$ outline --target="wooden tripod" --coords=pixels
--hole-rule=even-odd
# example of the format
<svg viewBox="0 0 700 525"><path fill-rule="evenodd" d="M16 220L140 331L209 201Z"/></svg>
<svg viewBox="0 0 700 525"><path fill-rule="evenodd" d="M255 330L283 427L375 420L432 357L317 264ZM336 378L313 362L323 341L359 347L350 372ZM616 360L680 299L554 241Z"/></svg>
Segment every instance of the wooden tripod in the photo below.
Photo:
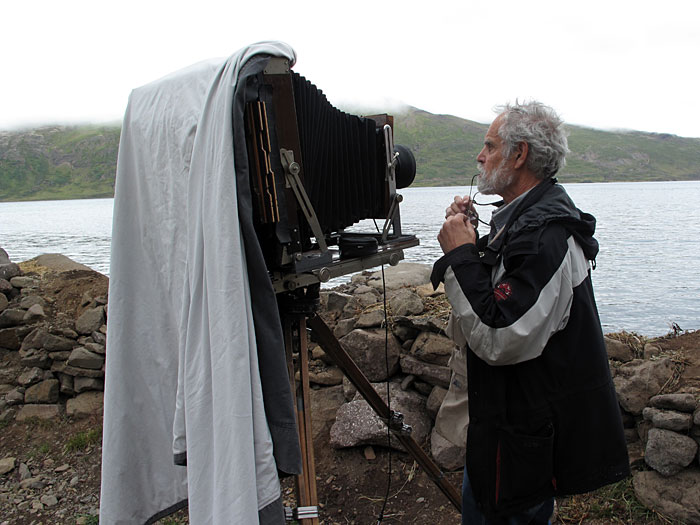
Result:
<svg viewBox="0 0 700 525"><path fill-rule="evenodd" d="M291 384L296 397L296 407L302 455L303 473L296 478L297 509L293 513L292 517L299 520L302 525L318 525L318 505L311 424L306 326L311 328L318 343L325 352L341 369L344 374L353 384L381 419L388 424L394 435L454 506L461 513L461 496L439 468L423 450L410 434L410 428L403 424L403 416L391 410L375 390L367 378L340 344L324 321L316 313L318 299L299 299L297 295L297 301L286 303L295 305L290 311L283 311L283 322L286 352ZM299 359L297 366L299 373L299 381L295 381L295 368L292 357L293 351L298 351Z"/></svg>

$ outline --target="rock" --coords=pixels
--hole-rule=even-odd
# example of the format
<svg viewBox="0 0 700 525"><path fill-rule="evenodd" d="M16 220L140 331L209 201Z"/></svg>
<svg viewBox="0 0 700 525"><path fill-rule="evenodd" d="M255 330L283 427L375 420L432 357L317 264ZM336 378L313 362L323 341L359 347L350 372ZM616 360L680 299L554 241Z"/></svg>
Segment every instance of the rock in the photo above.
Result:
<svg viewBox="0 0 700 525"><path fill-rule="evenodd" d="M365 330L361 329L356 329L339 340L342 346L370 381L384 381L398 370L400 346L393 334L389 333L385 360L385 344L387 340L384 329ZM386 362L388 359L388 372Z"/></svg>
<svg viewBox="0 0 700 525"><path fill-rule="evenodd" d="M27 310L31 307L38 304L43 307L47 306L46 305L46 301L41 297L36 295L29 295L22 298L19 304L20 308Z"/></svg>
<svg viewBox="0 0 700 525"><path fill-rule="evenodd" d="M402 262L396 266L385 268L384 272L387 291L405 287L415 287L429 282L432 269L430 265L415 263ZM382 277L382 271L372 272L367 279L367 285L380 290L383 288Z"/></svg>
<svg viewBox="0 0 700 525"><path fill-rule="evenodd" d="M422 361L435 364L446 366L455 347L454 342L447 337L436 333L428 332L421 332L414 342L410 350L410 355Z"/></svg>
<svg viewBox="0 0 700 525"><path fill-rule="evenodd" d="M72 399L69 399L66 404L66 415L79 418L101 414L103 406L103 392L91 391L82 393Z"/></svg>
<svg viewBox="0 0 700 525"><path fill-rule="evenodd" d="M356 396L357 390L353 383L346 377L343 377L342 389L343 396L346 401L350 401Z"/></svg>
<svg viewBox="0 0 700 525"><path fill-rule="evenodd" d="M25 393L25 403L30 404L52 404L58 402L59 392L59 381L56 379L49 379L43 381L28 388Z"/></svg>
<svg viewBox="0 0 700 525"><path fill-rule="evenodd" d="M0 329L0 348L3 348L14 351L19 350L20 346L20 340L18 336L17 328L6 328L4 329Z"/></svg>
<svg viewBox="0 0 700 525"><path fill-rule="evenodd" d="M642 471L634 473L633 484L636 496L645 506L681 523L700 523L700 471L687 469L670 478L664 477L653 471Z"/></svg>
<svg viewBox="0 0 700 525"><path fill-rule="evenodd" d="M76 331L80 334L90 334L93 332L98 330L105 321L104 306L99 306L97 307L86 310L76 321L75 326Z"/></svg>
<svg viewBox="0 0 700 525"><path fill-rule="evenodd" d="M92 272L94 271L87 266L76 262L61 254L42 254L26 262L34 262L35 264L57 272L66 272L76 270L86 270Z"/></svg>
<svg viewBox="0 0 700 525"><path fill-rule="evenodd" d="M3 278L0 278L0 293L4 294L8 299L10 299L9 295L15 290L13 286L11 285L9 281Z"/></svg>
<svg viewBox="0 0 700 525"><path fill-rule="evenodd" d="M652 343L645 343L643 350L643 358L648 360L649 359L657 356L662 353L662 349L659 345Z"/></svg>
<svg viewBox="0 0 700 525"><path fill-rule="evenodd" d="M426 402L426 408L430 416L434 420L447 394L447 389L439 386L434 386L431 391Z"/></svg>
<svg viewBox="0 0 700 525"><path fill-rule="evenodd" d="M331 428L330 435L330 443L333 448L340 448L368 445L388 446L386 424L376 414L364 399L357 399L359 392L355 400L343 405L338 409L335 422ZM430 419L425 410L425 399L415 392L403 392L397 383L390 383L391 405L392 409L403 414L405 423L412 427L412 436L419 443L423 442L426 438L430 429ZM374 388L386 402L386 384L373 384ZM390 445L399 450L404 450L397 438L392 438Z"/></svg>
<svg viewBox="0 0 700 525"><path fill-rule="evenodd" d="M13 287L22 289L23 288L36 288L39 284L39 280L33 277L27 276L17 276L10 279L10 283L11 283Z"/></svg>
<svg viewBox="0 0 700 525"><path fill-rule="evenodd" d="M693 421L694 425L699 426L700 426L700 408L698 408L694 413Z"/></svg>
<svg viewBox="0 0 700 525"><path fill-rule="evenodd" d="M0 293L0 312L4 311L8 306L9 305L9 301L5 295L3 294L5 293Z"/></svg>
<svg viewBox="0 0 700 525"><path fill-rule="evenodd" d="M69 351L60 351L56 352L49 352L49 356L52 360L57 361L67 361L67 360L70 356L71 352Z"/></svg>
<svg viewBox="0 0 700 525"><path fill-rule="evenodd" d="M685 393L676 393L672 394L657 395L651 398L649 404L652 407L663 409L668 409L683 412L693 413L698 406L698 402L693 394Z"/></svg>
<svg viewBox="0 0 700 525"><path fill-rule="evenodd" d="M343 311L347 304L352 300L352 296L348 294L332 291L328 293L326 307L327 311L331 312L338 311L338 312Z"/></svg>
<svg viewBox="0 0 700 525"><path fill-rule="evenodd" d="M23 324L24 320L25 311L20 309L8 308L0 313L0 329L5 328L17 326Z"/></svg>
<svg viewBox="0 0 700 525"><path fill-rule="evenodd" d="M380 327L384 324L385 318L383 309L378 309L367 312L363 312L359 317L354 325L355 328L367 328Z"/></svg>
<svg viewBox="0 0 700 525"><path fill-rule="evenodd" d="M424 305L420 297L414 292L406 288L403 288L396 291L389 300L389 305L393 314L400 316L418 315L422 313L424 309Z"/></svg>
<svg viewBox="0 0 700 525"><path fill-rule="evenodd" d="M650 420L655 427L675 431L686 431L690 429L692 425L692 414L684 413L673 410L665 410L649 407L645 407L643 410L643 416L645 420Z"/></svg>
<svg viewBox="0 0 700 525"><path fill-rule="evenodd" d="M362 294L355 293L354 297L358 304L363 307L367 307L376 304L378 300L376 292L372 293L360 293Z"/></svg>
<svg viewBox="0 0 700 525"><path fill-rule="evenodd" d="M440 435L434 427L431 433L431 454L436 463L444 470L451 471L462 469L464 467L466 455L466 447L461 447L454 444Z"/></svg>
<svg viewBox="0 0 700 525"><path fill-rule="evenodd" d="M410 327L418 331L429 331L443 334L447 326L447 322L441 319L429 316L423 317L416 317L394 316L393 320L397 325Z"/></svg>
<svg viewBox="0 0 700 525"><path fill-rule="evenodd" d="M663 359L656 361L646 361L637 359L619 366L617 374L613 379L620 404L626 411L639 416L643 409L648 403L651 397L657 394L666 383L673 373L674 367L671 359Z"/></svg>
<svg viewBox="0 0 700 525"><path fill-rule="evenodd" d="M45 370L37 367L34 367L30 369L25 371L17 377L17 382L18 384L26 387L38 383L46 378L45 375Z"/></svg>
<svg viewBox="0 0 700 525"><path fill-rule="evenodd" d="M21 463L18 470L19 474L19 477L21 481L31 478L32 476L31 472L28 467L25 463Z"/></svg>
<svg viewBox="0 0 700 525"><path fill-rule="evenodd" d="M104 364L105 359L104 356L91 352L83 347L78 347L73 349L67 361L68 366L90 369L101 369Z"/></svg>
<svg viewBox="0 0 700 525"><path fill-rule="evenodd" d="M451 371L449 367L422 362L410 356L401 356L400 361L401 370L406 374L412 374L417 376L432 385L448 388L449 386Z"/></svg>
<svg viewBox="0 0 700 525"><path fill-rule="evenodd" d="M28 334L23 340L21 346L21 350L38 349L43 348L44 342L49 334L45 329L41 327L37 327Z"/></svg>
<svg viewBox="0 0 700 525"><path fill-rule="evenodd" d="M102 355L105 355L105 345L92 342L87 342L84 346L85 348L94 353Z"/></svg>
<svg viewBox="0 0 700 525"><path fill-rule="evenodd" d="M3 279L9 281L17 276L21 275L21 270L19 266L15 263L11 263L0 264L0 279Z"/></svg>
<svg viewBox="0 0 700 525"><path fill-rule="evenodd" d="M40 350L34 349L24 350L20 349L19 354L21 359L20 361L23 366L30 367L37 367L47 369L51 366L51 360L48 354L44 349Z"/></svg>
<svg viewBox="0 0 700 525"><path fill-rule="evenodd" d="M58 362L54 362L51 367L51 371L57 373L61 373L76 377L81 377L104 378L104 369L91 369L75 367L66 365L66 362Z"/></svg>
<svg viewBox="0 0 700 525"><path fill-rule="evenodd" d="M57 505L58 504L58 500L55 495L50 494L46 494L41 496L40 501L44 506L49 507L53 507Z"/></svg>
<svg viewBox="0 0 700 525"><path fill-rule="evenodd" d="M94 342L101 345L106 345L106 335L100 331L94 331L91 336ZM77 333L76 336L77 338Z"/></svg>
<svg viewBox="0 0 700 525"><path fill-rule="evenodd" d="M60 408L58 404L46 405L30 404L32 405L24 405L20 410L16 418L17 421L22 421L27 419L36 418L44 420L55 418L59 416Z"/></svg>
<svg viewBox="0 0 700 525"><path fill-rule="evenodd" d="M698 449L698 444L691 438L668 430L653 428L648 432L645 454L645 462L651 467L664 476L671 476L678 473L690 464L694 459Z"/></svg>
<svg viewBox="0 0 700 525"><path fill-rule="evenodd" d="M440 282L437 289L433 289L432 283L429 283L416 287L416 292L421 298L428 297L436 297L445 293L444 283Z"/></svg>
<svg viewBox="0 0 700 525"><path fill-rule="evenodd" d="M627 344L604 335L604 339L608 358L614 360L622 362L628 362L635 358L632 349Z"/></svg>
<svg viewBox="0 0 700 525"><path fill-rule="evenodd" d="M20 488L27 489L32 489L39 490L43 489L46 485L41 479L40 477L33 477L20 481Z"/></svg>
<svg viewBox="0 0 700 525"><path fill-rule="evenodd" d="M14 470L16 463L16 457L6 457L0 460L0 475L4 475Z"/></svg>
<svg viewBox="0 0 700 525"><path fill-rule="evenodd" d="M352 318L338 320L335 327L333 331L334 336L338 339L342 338L353 330L355 326L356 320L353 316Z"/></svg>
<svg viewBox="0 0 700 525"><path fill-rule="evenodd" d="M72 350L76 343L71 339L64 337L51 334L45 334L47 335L43 338L43 342L42 346L46 351L50 352L67 351Z"/></svg>
<svg viewBox="0 0 700 525"><path fill-rule="evenodd" d="M8 392L5 396L5 400L8 405L13 405L20 404L24 402L24 388L18 387Z"/></svg>
<svg viewBox="0 0 700 525"><path fill-rule="evenodd" d="M30 323L35 322L42 319L46 317L43 307L39 304L34 304L27 310L22 320L26 323Z"/></svg>
<svg viewBox="0 0 700 525"><path fill-rule="evenodd" d="M341 385L343 380L343 373L336 365L322 370L309 370L309 379L311 383L328 386ZM75 382L77 391L79 392L78 388L79 380L86 378L76 378Z"/></svg>
<svg viewBox="0 0 700 525"><path fill-rule="evenodd" d="M62 373L58 375L60 384L60 393L72 396L76 393L74 389L74 377L66 374Z"/></svg>
<svg viewBox="0 0 700 525"><path fill-rule="evenodd" d="M411 326L400 325L394 324L392 330L394 334L399 340L404 342L408 340L415 340L415 339L419 333L419 331Z"/></svg>

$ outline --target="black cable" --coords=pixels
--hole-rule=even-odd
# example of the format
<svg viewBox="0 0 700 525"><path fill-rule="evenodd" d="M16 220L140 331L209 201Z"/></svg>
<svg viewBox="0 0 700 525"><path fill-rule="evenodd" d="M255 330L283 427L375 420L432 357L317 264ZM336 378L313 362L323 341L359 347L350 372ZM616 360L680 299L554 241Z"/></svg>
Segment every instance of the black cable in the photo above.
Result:
<svg viewBox="0 0 700 525"><path fill-rule="evenodd" d="M387 394L387 404L389 416L391 418L391 407L390 390L389 371L388 348L388 334L389 326L387 313L386 294L386 284L383 263L381 267L382 275L383 297L384 325L385 325L385 364L387 376L386 386ZM381 510L377 520L377 524L383 523L384 513L388 502L391 486L392 466L391 433L388 420L387 422L388 457L388 475L386 492Z"/></svg>

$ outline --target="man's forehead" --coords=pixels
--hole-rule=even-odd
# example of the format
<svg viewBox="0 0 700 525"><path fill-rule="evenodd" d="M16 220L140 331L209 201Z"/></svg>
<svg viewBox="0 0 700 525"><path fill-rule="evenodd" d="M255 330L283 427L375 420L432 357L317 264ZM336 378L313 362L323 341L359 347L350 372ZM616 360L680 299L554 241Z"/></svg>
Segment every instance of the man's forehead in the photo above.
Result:
<svg viewBox="0 0 700 525"><path fill-rule="evenodd" d="M501 139L498 132L502 124L503 116L499 115L492 123L489 128L486 134L486 139L492 142L500 142Z"/></svg>

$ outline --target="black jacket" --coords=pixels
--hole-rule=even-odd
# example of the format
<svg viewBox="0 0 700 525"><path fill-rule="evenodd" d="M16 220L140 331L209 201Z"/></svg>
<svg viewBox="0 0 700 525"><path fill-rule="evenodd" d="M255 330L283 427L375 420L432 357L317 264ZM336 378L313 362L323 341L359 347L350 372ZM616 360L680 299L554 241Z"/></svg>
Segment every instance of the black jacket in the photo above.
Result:
<svg viewBox="0 0 700 525"><path fill-rule="evenodd" d="M551 496L586 492L628 476L629 468L625 438L590 278L590 264L599 250L594 238L595 218L577 209L562 187L550 180L542 183L520 200L503 233L488 248L484 239L478 245L464 245L448 253L434 265L433 283L444 279L457 327L468 344L467 361L470 421L467 443L467 466L475 497L487 515L505 516L534 505Z"/></svg>

